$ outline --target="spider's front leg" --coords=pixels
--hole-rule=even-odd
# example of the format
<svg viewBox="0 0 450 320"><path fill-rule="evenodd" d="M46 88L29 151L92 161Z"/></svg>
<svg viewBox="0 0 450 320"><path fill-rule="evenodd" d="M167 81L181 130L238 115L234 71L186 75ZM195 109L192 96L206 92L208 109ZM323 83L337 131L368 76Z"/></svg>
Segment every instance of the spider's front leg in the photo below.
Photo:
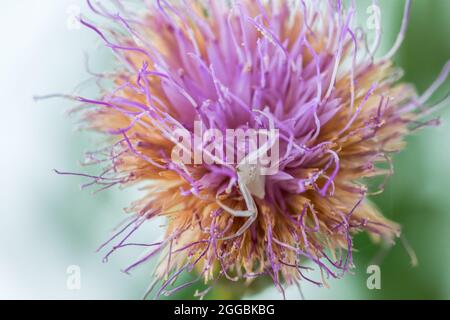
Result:
<svg viewBox="0 0 450 320"><path fill-rule="evenodd" d="M230 214L235 217L247 217L247 220L241 227L237 232L232 235L218 239L221 240L227 240L235 238L241 236L253 223L256 220L258 212L255 202L252 195L243 180L238 171L238 182L239 188L242 194L248 210L235 210L229 207L217 200L217 203L226 211Z"/></svg>

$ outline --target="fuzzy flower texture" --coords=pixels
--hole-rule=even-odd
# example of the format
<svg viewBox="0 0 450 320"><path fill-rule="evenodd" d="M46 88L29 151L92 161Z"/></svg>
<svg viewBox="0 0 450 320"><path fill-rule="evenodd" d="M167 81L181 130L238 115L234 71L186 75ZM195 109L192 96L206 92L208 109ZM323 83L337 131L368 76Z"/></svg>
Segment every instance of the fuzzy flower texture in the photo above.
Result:
<svg viewBox="0 0 450 320"><path fill-rule="evenodd" d="M81 23L96 33L117 58L116 70L107 74L95 74L101 85L101 96L96 98L73 97L82 104L80 111L88 129L105 134L107 147L87 154L87 164L101 164L102 172L97 176L83 175L103 189L113 186L139 186L144 196L127 208L130 217L101 249L111 248L105 258L121 248L136 246L146 249L141 256L123 270L128 272L155 258L154 285L155 297L172 293L189 285L180 281L180 276L187 271L211 287L219 280L249 284L256 279L269 278L282 293L286 286L306 281L325 286L328 279L341 277L352 269L353 234L366 231L374 240L392 242L401 234L399 225L385 218L366 198L382 191L386 178L393 174L391 156L405 147L404 138L420 127L437 123L436 119L424 120L438 105L428 105L427 101L448 75L450 64L423 95L418 95L410 85L399 83L401 72L391 61L405 35L410 5L407 0L403 22L396 42L386 55L376 58L375 53L380 42L380 33L373 29L369 40L362 28L355 27L355 6L338 1L270 1L248 0L222 1L177 1L161 0L142 3L141 9L132 9L128 3L116 1L114 9L88 1L89 6L98 17L110 21L103 28L82 17ZM200 123L203 130L213 129L225 135L228 129L277 129L279 156L276 173L263 175L252 166L241 166L228 161L182 163L173 159L172 154L178 143L173 134L180 129L195 136L195 123ZM158 242L138 244L133 238L142 225L164 217L166 233ZM321 277L312 277L309 269L319 269Z"/></svg>

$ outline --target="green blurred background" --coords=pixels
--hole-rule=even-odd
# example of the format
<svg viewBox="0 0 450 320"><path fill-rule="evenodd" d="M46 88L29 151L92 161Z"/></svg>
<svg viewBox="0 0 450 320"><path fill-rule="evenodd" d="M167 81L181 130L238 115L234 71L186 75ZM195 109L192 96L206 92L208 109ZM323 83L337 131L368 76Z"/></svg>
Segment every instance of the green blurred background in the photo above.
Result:
<svg viewBox="0 0 450 320"><path fill-rule="evenodd" d="M84 70L84 52L89 53L93 70L104 71L110 67L111 55L100 44L92 32L74 27L70 20L74 12L89 13L82 0L20 0L1 3L0 15L2 47L0 51L0 96L2 116L0 165L3 170L0 182L0 298L115 299L140 299L151 280L151 263L128 276L120 271L140 251L124 250L112 257L108 263L102 263L102 255L94 251L105 240L113 227L122 220L124 207L139 194L134 190L111 190L94 195L88 190L80 191L78 187L82 179L58 176L52 172L53 167L68 172L85 170L78 165L84 151L95 149L97 139L91 135L73 130L75 119L67 116L68 105L66 101L50 100L36 104L31 97L36 94L68 92L89 77ZM385 215L403 225L403 231L419 260L418 267L412 267L408 255L400 243L388 251L374 244L364 235L356 236L355 273L337 281L330 281L330 288L318 288L305 283L302 290L307 299L450 299L450 107L440 112L443 123L439 128L428 128L409 138L406 150L395 157L395 175L391 178L384 194L373 198ZM437 76L450 56L450 0L414 0L406 39L394 61L405 70L405 80L415 85L419 92L423 92ZM386 0L380 2L382 10L383 44L380 52L386 52L395 40L402 19L404 0ZM366 267L382 254L381 290L368 290ZM78 265L81 271L81 290L69 290L66 284L69 265ZM246 299L280 299L281 295L271 287L256 293L243 294ZM144 229L146 241L156 240L161 233L160 222ZM361 24L367 20L367 8L372 2L357 1ZM220 289L210 294L209 298L231 298L234 291ZM95 93L93 82L83 83L83 94ZM287 298L296 300L300 297L296 288L288 288ZM434 98L443 97L450 87L448 80ZM195 287L175 297L190 299Z"/></svg>

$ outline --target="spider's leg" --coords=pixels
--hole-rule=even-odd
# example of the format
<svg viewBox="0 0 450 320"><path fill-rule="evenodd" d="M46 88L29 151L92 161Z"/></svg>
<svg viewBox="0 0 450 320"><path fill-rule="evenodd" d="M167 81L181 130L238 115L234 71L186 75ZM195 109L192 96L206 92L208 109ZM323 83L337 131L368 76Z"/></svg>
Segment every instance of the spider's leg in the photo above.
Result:
<svg viewBox="0 0 450 320"><path fill-rule="evenodd" d="M230 208L218 201L218 204L226 211L232 215L236 217L248 217L247 221L245 222L237 232L232 235L218 239L221 240L229 240L241 236L253 223L256 219L258 214L256 205L247 187L239 181L239 186L242 193L248 209L244 211L234 210Z"/></svg>

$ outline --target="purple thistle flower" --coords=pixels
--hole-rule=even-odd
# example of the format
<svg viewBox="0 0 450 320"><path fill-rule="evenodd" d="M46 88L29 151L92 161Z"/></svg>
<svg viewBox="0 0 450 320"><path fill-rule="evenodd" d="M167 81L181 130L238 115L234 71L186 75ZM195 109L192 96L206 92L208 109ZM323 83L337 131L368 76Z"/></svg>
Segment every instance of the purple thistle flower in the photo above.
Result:
<svg viewBox="0 0 450 320"><path fill-rule="evenodd" d="M383 191L384 183L376 190L368 190L369 182L376 177L388 177L393 174L391 156L403 149L405 136L426 125L436 124L438 120L422 121L436 106L428 106L427 101L449 74L450 62L429 90L419 97L409 85L398 82L399 71L390 61L405 35L410 3L406 4L404 22L397 40L386 56L378 58L373 57L379 42L378 36L373 45L368 44L365 33L354 27L355 5L345 8L341 1L299 1L296 8L283 1L159 1L147 5L146 9L135 14L119 3L120 13L113 14L100 5L87 2L94 12L113 21L121 30L103 30L82 18L81 23L95 32L116 55L118 68L114 73L100 76L112 80L115 88L106 88L98 99L74 98L83 103L82 114L89 127L110 137L110 146L88 155L89 163L105 165L99 176L85 176L104 189L117 185L126 186L145 183L145 195L129 207L134 217L100 249L119 239L106 256L123 247L140 246L151 249L124 269L129 272L158 255L160 259L154 278L163 283L156 296L172 293L187 286L172 287L182 272L193 272L212 285L220 278L238 282L268 275L282 292L284 285L297 284L304 280L320 285L328 278L339 278L352 268L353 234L364 230L376 239L391 242L400 235L400 227L382 216L366 197ZM233 142L203 139L202 134L209 130L224 138L230 130L266 132L277 131L276 141L257 146L258 155L266 153L276 144L276 172L262 174L260 162L246 164L227 157L242 152L244 157L239 160L249 160L252 154L250 144L240 149ZM158 217L167 217L167 228L162 241L150 244L136 244L130 239L141 225ZM322 271L323 279L310 279L302 266L307 260ZM178 132L187 133L181 154L190 161L179 162L172 156L180 144ZM197 125L201 125L200 148L191 148L198 138ZM200 159L195 159L198 149L202 151Z"/></svg>

